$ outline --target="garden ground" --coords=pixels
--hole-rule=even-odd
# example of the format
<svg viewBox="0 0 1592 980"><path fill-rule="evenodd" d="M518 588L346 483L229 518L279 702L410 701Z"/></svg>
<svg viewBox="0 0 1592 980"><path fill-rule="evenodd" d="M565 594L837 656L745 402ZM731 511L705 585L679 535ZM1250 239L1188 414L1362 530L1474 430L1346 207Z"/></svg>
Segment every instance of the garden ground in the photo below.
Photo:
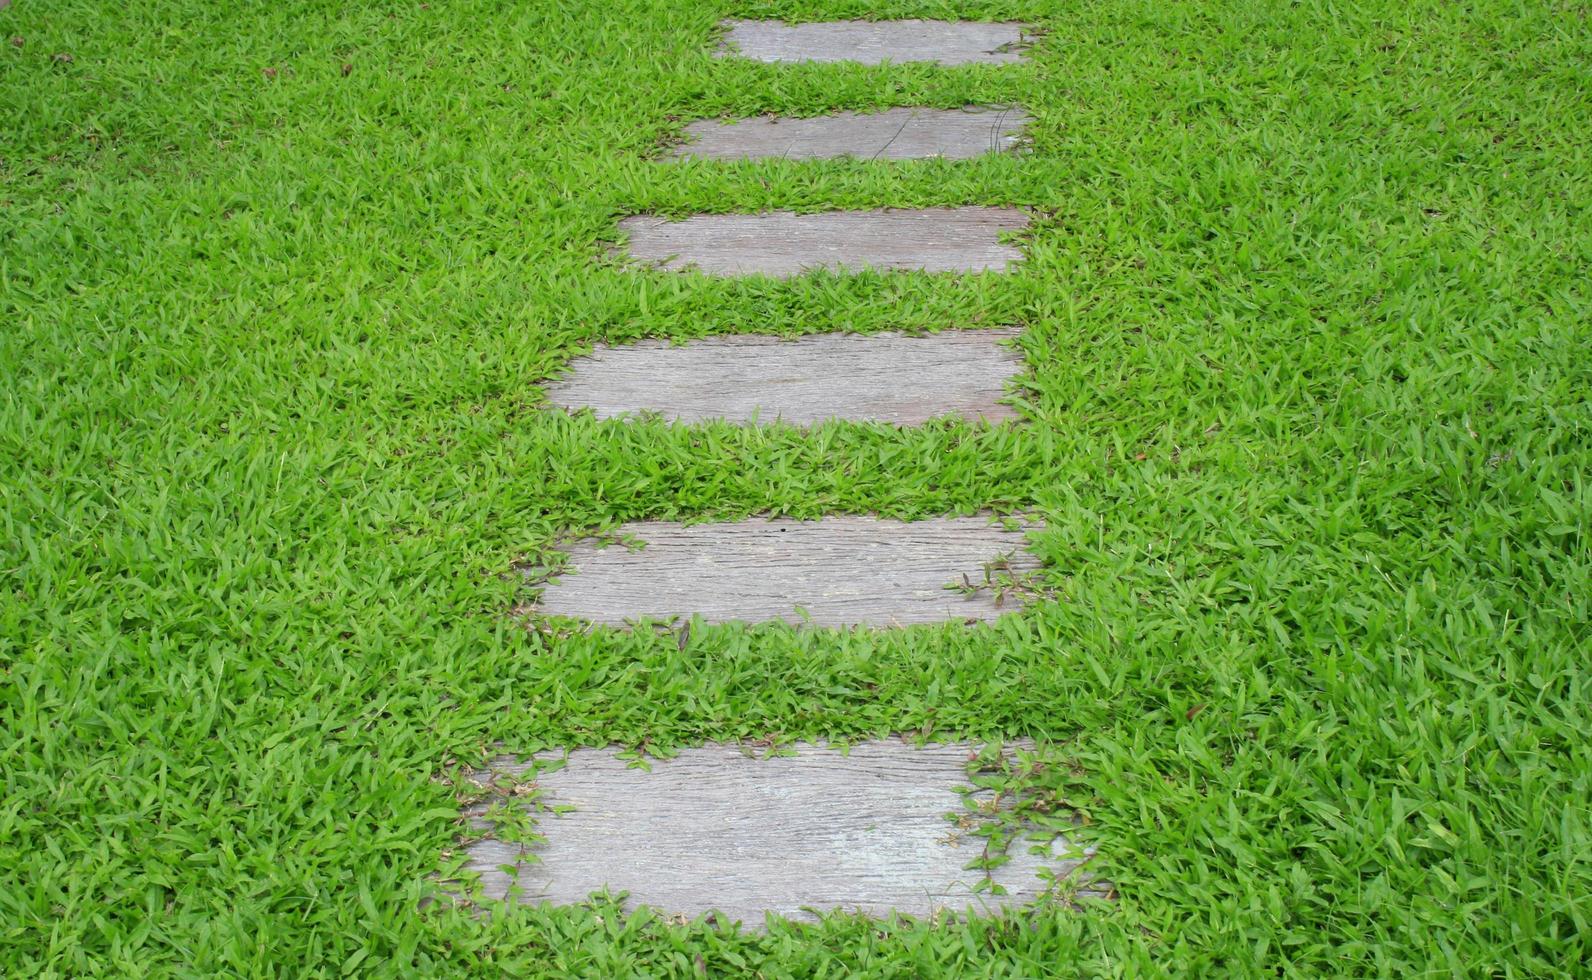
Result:
<svg viewBox="0 0 1592 980"><path fill-rule="evenodd" d="M34 976L515 972L601 975L1556 974L1584 968L1592 935L1592 753L1589 749L1592 473L1592 28L1588 3L938 2L295 3L16 1L0 24L0 973ZM862 739L903 732L936 739L1037 739L1043 764L1009 778L1078 809L1116 899L967 922L874 922L845 916L753 934L594 907L465 909L422 901L457 863L462 775L501 743L520 751L614 743L659 753L713 739ZM564 534L608 531L625 521L870 514L902 519L983 511L1037 516L1044 599L993 624L870 631L722 625L676 635L524 624L518 563L543 561ZM605 423L547 408L538 385L599 340L1020 326L1028 372L1017 425L830 423L814 427ZM608 254L625 214L1016 205L1036 215L1012 275L827 274L782 281L636 272ZM1029 110L1032 152L961 161L658 163L655 151L693 117L1017 102ZM768 65L710 57L720 18L861 16L1023 19L1044 29L1027 65L995 67Z"/></svg>

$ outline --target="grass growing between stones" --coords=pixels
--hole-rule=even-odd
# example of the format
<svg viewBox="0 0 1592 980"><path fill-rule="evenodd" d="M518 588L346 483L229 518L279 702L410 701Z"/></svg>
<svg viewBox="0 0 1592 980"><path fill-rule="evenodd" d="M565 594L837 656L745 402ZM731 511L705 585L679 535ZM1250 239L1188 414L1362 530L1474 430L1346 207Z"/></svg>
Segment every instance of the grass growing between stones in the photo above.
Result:
<svg viewBox="0 0 1592 980"><path fill-rule="evenodd" d="M1589 727L1592 181L1587 4L974 3L397 3L16 2L0 21L0 495L0 971L25 975L435 973L1011 975L1116 973L1553 974L1586 962L1592 927ZM1041 740L1049 767L1011 775L1082 808L1117 902L958 924L829 922L752 936L593 909L419 909L458 832L455 774L501 740L518 748L905 733ZM993 625L862 632L715 626L676 636L527 629L509 614L526 588L509 570L570 533L604 532L627 520L864 513L903 518L982 510L1041 517L1042 601ZM536 385L593 344L637 337L1024 326L1026 426L738 428L603 424L545 409ZM1036 212L1025 263L1010 276L861 275L742 281L626 271L604 253L625 213L1019 204ZM1032 153L964 162L661 164L646 159L695 116L1014 102L1034 114ZM723 15L845 15L1028 18L1046 29L1029 65L1007 68L768 66L710 58L713 23Z"/></svg>

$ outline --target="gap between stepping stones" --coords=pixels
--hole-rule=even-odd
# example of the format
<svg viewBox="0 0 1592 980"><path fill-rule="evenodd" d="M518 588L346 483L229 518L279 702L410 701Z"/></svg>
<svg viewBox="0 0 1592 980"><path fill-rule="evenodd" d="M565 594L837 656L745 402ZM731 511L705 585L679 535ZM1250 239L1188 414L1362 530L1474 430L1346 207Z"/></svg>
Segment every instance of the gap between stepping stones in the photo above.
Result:
<svg viewBox="0 0 1592 980"><path fill-rule="evenodd" d="M570 410L590 408L599 420L651 412L671 421L687 423L721 420L737 423L772 422L806 425L834 419L913 425L948 416L997 422L1019 417L1011 407L999 403L1012 379L1023 369L1022 357L1008 342L1020 334L1018 329L948 331L924 336L827 334L789 339L761 336L733 336L694 341L682 346L663 341L646 341L619 347L602 347L572 362L569 375L547 386L549 403Z"/></svg>
<svg viewBox="0 0 1592 980"><path fill-rule="evenodd" d="M1029 225L1029 216L1021 208L969 206L912 210L841 211L800 214L786 212L697 215L680 220L636 215L619 221L619 228L628 235L628 252L634 259L673 271L693 270L714 275L765 275L785 278L816 269L859 271L863 269L944 272L1002 271L1023 257L1019 248L1000 240L1001 235L1022 231Z"/></svg>
<svg viewBox="0 0 1592 980"><path fill-rule="evenodd" d="M864 159L902 160L928 158L964 159L1013 150L1030 118L1022 108L976 108L941 110L914 108L896 108L876 113L840 112L829 116L797 118L767 116L733 120L700 120L686 126L687 142L675 148L673 157L724 160L770 158L805 160L853 157Z"/></svg>
<svg viewBox="0 0 1592 980"><path fill-rule="evenodd" d="M987 515L906 522L863 516L835 516L813 521L755 518L737 522L688 525L669 522L637 522L621 526L614 534L617 541L639 543L640 548L582 540L569 545L569 561L545 587L533 611L618 627L639 620L667 621L699 615L706 623L782 621L824 627L870 626L885 627L927 623L990 620L1021 606L1040 563L1025 547L1025 533L992 525Z"/></svg>
<svg viewBox="0 0 1592 980"><path fill-rule="evenodd" d="M574 807L561 815L544 808L534 814L543 842L525 847L487 837L467 846L468 869L480 873L483 894L501 900L517 885L516 900L528 904L572 904L604 889L630 891L629 904L692 917L711 911L756 928L763 926L765 913L811 922L814 911L844 910L882 917L894 912L924 916L941 909L984 913L1032 902L1050 887L1041 870L1087 895L1103 892L1080 871L1090 855L1059 837L1046 855L1034 855L1030 840L1012 841L1007 862L988 873L1008 894L974 891L986 873L966 866L981 856L983 842L952 818L970 813L957 789L968 786L967 761L977 747L966 743L914 747L900 741L856 743L846 754L821 744L794 745L794 754L760 758L748 748L723 743L685 749L673 758L650 760L650 771L633 768L613 749L576 749L560 770L534 773L542 807ZM500 758L482 779L530 777L533 765ZM481 806L469 812L477 829L491 831Z"/></svg>
<svg viewBox="0 0 1592 980"><path fill-rule="evenodd" d="M854 62L863 64L933 62L941 65L1008 64L1022 61L1026 25L1018 23L911 20L885 21L846 21L788 24L778 21L731 19L720 22L728 30L717 55L769 62Z"/></svg>

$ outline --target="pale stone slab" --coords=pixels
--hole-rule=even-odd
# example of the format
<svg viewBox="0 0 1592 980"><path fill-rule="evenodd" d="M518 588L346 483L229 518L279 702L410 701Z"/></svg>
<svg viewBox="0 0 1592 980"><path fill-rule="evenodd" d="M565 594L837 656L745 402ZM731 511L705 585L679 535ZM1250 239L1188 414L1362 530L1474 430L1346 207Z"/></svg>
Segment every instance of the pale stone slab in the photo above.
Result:
<svg viewBox="0 0 1592 980"><path fill-rule="evenodd" d="M569 409L591 408L599 419L649 412L686 424L714 419L740 423L782 421L799 426L836 418L910 425L945 416L1001 421L1018 417L1013 408L999 403L1010 380L1022 370L1021 354L1009 345L1017 330L946 331L928 336L828 334L784 340L765 336L732 336L696 341L680 347L661 340L618 347L602 347L572 362L570 374L547 388L550 403Z"/></svg>
<svg viewBox="0 0 1592 980"><path fill-rule="evenodd" d="M1032 902L1048 889L1041 868L1073 886L1088 856L1063 839L1050 843L1048 854L1034 855L1031 841L1013 841L1008 862L988 873L1008 894L974 891L986 872L965 867L981 856L983 841L954 820L970 812L956 789L969 786L966 764L974 746L959 744L920 747L889 740L852 745L848 755L822 745L800 744L792 756L761 757L768 752L722 744L682 750L674 759L650 761L650 772L630 767L610 748L571 751L565 768L535 776L543 807L573 806L561 816L545 810L535 816L546 842L525 848L488 838L468 846L468 868L480 873L484 895L502 899L517 884L516 900L529 904L575 904L604 889L629 891L628 904L693 917L710 911L754 927L763 924L765 913L810 921L815 911L841 910L883 917L893 911L922 916L940 909L982 912ZM519 778L531 767L500 759L493 771Z"/></svg>
<svg viewBox="0 0 1592 980"><path fill-rule="evenodd" d="M1040 567L1037 558L1026 552L1024 531L1008 531L981 516L904 522L863 516L836 516L814 521L754 518L732 523L685 525L666 522L636 522L619 527L615 536L640 548L584 540L570 545L568 565L557 580L546 584L536 611L609 625L700 615L706 623L781 621L831 627L859 625L884 626L993 619L1021 605L1019 590L999 586ZM951 588L958 583L974 586L974 590Z"/></svg>
<svg viewBox="0 0 1592 980"><path fill-rule="evenodd" d="M633 216L620 221L620 229L628 234L628 247L633 258L673 271L695 270L712 275L763 275L788 278L815 269L850 270L913 270L933 272L1001 271L1022 257L1021 250L1000 240L1000 235L1024 230L1030 221L1025 211L1013 208L972 206L968 207L797 214L786 212L698 215L677 221L653 216Z"/></svg>
<svg viewBox="0 0 1592 980"><path fill-rule="evenodd" d="M882 21L847 21L789 24L778 21L729 19L721 23L729 29L719 53L766 62L855 62L864 64L930 62L943 65L1008 64L1023 61L1024 24L1014 23L914 20Z"/></svg>
<svg viewBox="0 0 1592 980"><path fill-rule="evenodd" d="M864 159L902 160L926 158L964 159L1013 150L1030 118L1021 108L975 108L942 110L911 108L896 108L876 113L843 112L814 118L757 117L730 121L708 120L693 122L686 127L687 142L675 149L675 157L723 160L771 158L802 160L854 157Z"/></svg>

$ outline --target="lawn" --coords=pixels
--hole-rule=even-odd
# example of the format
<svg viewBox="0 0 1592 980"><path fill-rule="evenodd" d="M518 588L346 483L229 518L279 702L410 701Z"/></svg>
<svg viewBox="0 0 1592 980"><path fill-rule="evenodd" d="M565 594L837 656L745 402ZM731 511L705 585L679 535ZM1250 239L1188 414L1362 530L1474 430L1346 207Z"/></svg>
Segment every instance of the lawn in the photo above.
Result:
<svg viewBox="0 0 1592 980"><path fill-rule="evenodd" d="M0 15L0 974L27 976L576 974L581 975L1551 975L1586 970L1592 951L1592 6L1585 2L947 2L243 2L18 0ZM862 739L903 731L935 739L1038 739L1042 765L1011 779L1078 811L1117 899L1075 910L1053 902L997 920L877 923L841 916L757 934L591 908L472 910L422 901L457 863L461 775L493 750L619 744L655 752L721 738ZM994 624L859 631L722 626L675 635L568 629L510 614L528 595L514 565L548 561L561 537L637 521L870 513L901 519L982 511L1035 517L1045 599ZM828 424L814 428L608 424L547 409L537 385L599 340L1019 326L1028 367L1019 426ZM866 274L744 281L626 270L608 252L624 214L1012 204L1033 210L1025 261L1012 275ZM959 162L657 163L657 150L691 117L1015 102L1029 107L1033 152ZM709 57L719 17L859 15L1030 19L1046 31L1026 66L771 66Z"/></svg>

